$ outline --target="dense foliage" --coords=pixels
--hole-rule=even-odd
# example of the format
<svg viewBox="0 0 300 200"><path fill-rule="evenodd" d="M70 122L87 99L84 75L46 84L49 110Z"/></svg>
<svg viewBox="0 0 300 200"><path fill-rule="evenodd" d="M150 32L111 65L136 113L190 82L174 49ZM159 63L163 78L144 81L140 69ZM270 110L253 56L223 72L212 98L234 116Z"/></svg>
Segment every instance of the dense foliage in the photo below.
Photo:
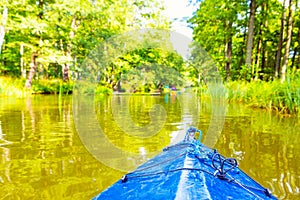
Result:
<svg viewBox="0 0 300 200"><path fill-rule="evenodd" d="M247 94L242 101L246 102L251 93L253 98L258 99L257 91L259 87L261 93L272 95L271 99L259 100L256 106L274 108L291 112L299 112L299 89L300 50L299 46L300 36L300 0L237 0L233 1L225 0L189 0L190 3L196 3L200 6L188 21L193 29L193 38L195 42L203 47L192 52L192 59L187 62L175 52L166 51L159 48L143 48L129 51L113 60L105 66L105 70L98 76L102 87L98 88L97 92L110 93L111 89L139 91L154 91L163 85L182 84L180 79L183 74L188 79L187 83L199 87L205 75L202 70L206 65L210 65L208 57L212 58L224 80L229 81L227 85L231 92L229 96L230 100L239 99L239 94L249 86L250 90L241 93ZM161 0L123 0L117 1L103 0L4 0L0 2L0 76L13 77L9 79L2 79L0 87L0 93L24 94L24 87L36 92L57 93L62 91L68 93L72 85L72 79L79 79L82 71L80 67L91 51L99 44L115 35L122 34L129 31L145 28L158 28L169 30L172 24L163 14L164 6ZM250 86L247 82L258 81ZM180 73L173 76L172 70ZM12 84L8 84L6 80L11 80ZM274 103L280 98L279 104ZM238 81L231 84L230 81Z"/></svg>
<svg viewBox="0 0 300 200"><path fill-rule="evenodd" d="M57 78L66 81L71 78L76 78L80 72L79 66L87 56L91 50L104 40L114 35L123 33L131 30L145 28L161 28L168 29L170 24L166 18L162 15L163 5L159 0L153 0L145 2L140 0L133 1L129 0L114 1L106 0L42 0L33 1L31 0L7 0L0 2L1 21L0 28L1 33L0 42L1 46L0 65L0 75L4 76L23 77L26 81L26 87L30 88L34 79L50 79Z"/></svg>
<svg viewBox="0 0 300 200"><path fill-rule="evenodd" d="M276 110L282 113L299 113L300 103L299 89L300 87L299 77L300 71L300 51L299 47L300 37L300 1L296 0L236 0L232 1L228 0L190 0L190 3L196 3L200 5L197 10L189 21L193 30L193 39L203 47L213 59L223 77L228 82L225 84L228 89L228 100L233 101L244 102L252 106ZM200 83L202 73L197 67L197 60L190 70L194 81Z"/></svg>
<svg viewBox="0 0 300 200"><path fill-rule="evenodd" d="M300 35L300 1L286 0L282 1L276 0L237 0L233 1L229 0L209 0L195 1L191 0L191 2L198 2L200 5L193 17L189 20L194 31L193 33L194 40L200 43L210 54L227 80L256 80L260 79L266 81L281 77L283 82L288 74L298 72L300 67L300 51L299 47Z"/></svg>

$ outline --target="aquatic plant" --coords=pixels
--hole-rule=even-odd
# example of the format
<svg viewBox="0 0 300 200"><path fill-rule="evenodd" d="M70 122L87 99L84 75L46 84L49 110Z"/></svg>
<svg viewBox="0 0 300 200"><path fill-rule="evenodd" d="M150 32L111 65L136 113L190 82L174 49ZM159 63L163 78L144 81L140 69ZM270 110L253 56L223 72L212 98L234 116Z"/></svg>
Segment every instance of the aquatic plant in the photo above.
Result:
<svg viewBox="0 0 300 200"><path fill-rule="evenodd" d="M20 79L9 77L0 77L0 96L8 96L23 97L27 95L27 91L24 88L25 81L24 79Z"/></svg>
<svg viewBox="0 0 300 200"><path fill-rule="evenodd" d="M32 93L37 94L68 94L72 93L73 87L73 83L74 82L70 81L65 82L59 79L55 79L49 80L37 80L33 81L32 88Z"/></svg>
<svg viewBox="0 0 300 200"><path fill-rule="evenodd" d="M27 90L24 86L26 80L24 79L8 77L0 77L0 96L7 96L24 97L33 94L68 94L72 93L73 87L73 83L72 81L64 82L63 81L58 79L46 80L34 80L32 84L32 88Z"/></svg>
<svg viewBox="0 0 300 200"><path fill-rule="evenodd" d="M298 79L293 80L289 79L282 84L279 80L269 81L271 82L257 81L248 82L244 81L235 81L226 83L226 87L228 90L228 96L227 98L229 102L242 102L247 104L252 107L264 108L271 110L275 110L280 113L287 114L299 114L300 102L300 80Z"/></svg>

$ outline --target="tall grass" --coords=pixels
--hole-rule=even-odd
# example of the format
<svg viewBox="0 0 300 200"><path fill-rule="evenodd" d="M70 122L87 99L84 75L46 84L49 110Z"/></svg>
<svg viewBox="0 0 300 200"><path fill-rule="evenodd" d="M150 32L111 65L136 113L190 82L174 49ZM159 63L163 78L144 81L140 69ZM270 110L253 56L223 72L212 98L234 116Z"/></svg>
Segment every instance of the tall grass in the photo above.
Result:
<svg viewBox="0 0 300 200"><path fill-rule="evenodd" d="M300 108L300 79L290 80L289 78L286 82L282 83L278 80L270 82L257 81L249 82L236 81L227 83L226 86L228 90L228 94L227 99L232 102L242 102L254 107L264 108L271 110L275 110L280 113L287 114L300 114L299 110Z"/></svg>
<svg viewBox="0 0 300 200"><path fill-rule="evenodd" d="M71 81L67 82L63 82L63 81L58 79L50 80L35 80L33 81L31 89L27 89L24 87L25 85L26 80L25 79L6 77L0 77L0 96L6 96L23 97L28 96L32 94L67 94L72 93L73 87L73 82Z"/></svg>
<svg viewBox="0 0 300 200"><path fill-rule="evenodd" d="M34 80L32 84L32 93L37 94L58 94L62 95L63 94L67 94L72 93L73 87L73 82L71 81L67 82L63 82L63 81L59 79L54 79L48 80L44 79L46 80Z"/></svg>
<svg viewBox="0 0 300 200"><path fill-rule="evenodd" d="M14 78L8 77L0 77L0 97L3 96L8 96L23 97L27 95L28 95L28 90L27 92L24 88L25 83L25 79Z"/></svg>

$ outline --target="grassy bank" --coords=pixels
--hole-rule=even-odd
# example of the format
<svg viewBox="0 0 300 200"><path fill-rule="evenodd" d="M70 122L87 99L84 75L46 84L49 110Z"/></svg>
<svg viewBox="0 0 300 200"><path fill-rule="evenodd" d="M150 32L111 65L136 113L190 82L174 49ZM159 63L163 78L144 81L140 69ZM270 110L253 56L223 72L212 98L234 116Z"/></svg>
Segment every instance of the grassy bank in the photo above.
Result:
<svg viewBox="0 0 300 200"><path fill-rule="evenodd" d="M32 88L27 90L24 86L26 81L25 79L6 77L0 77L0 97L2 96L6 96L23 97L28 96L32 94L68 94L72 93L73 86L73 82L64 82L61 80L56 79L48 80L34 80L32 84Z"/></svg>
<svg viewBox="0 0 300 200"><path fill-rule="evenodd" d="M24 89L25 81L24 79L20 79L7 77L0 77L0 97L3 96L9 96L22 97L28 95L28 92Z"/></svg>
<svg viewBox="0 0 300 200"><path fill-rule="evenodd" d="M257 81L248 82L242 81L235 81L226 83L225 86L227 89L227 98L228 102L235 102L233 103L241 102L253 107L277 111L278 113L287 114L295 114L300 115L300 79L288 80L282 84L279 80L269 82ZM72 93L73 86L73 82L64 82L58 79L46 80L36 80L34 81L30 90L24 88L25 82L27 80L21 79L5 77L0 77L0 96L9 96L22 97L34 94L68 94ZM108 95L112 93L110 89L98 86L95 91L94 85L84 87L80 90L84 93L94 93L98 95L103 94ZM198 94L205 96L210 95L207 90L207 87L203 86L197 90Z"/></svg>
<svg viewBox="0 0 300 200"><path fill-rule="evenodd" d="M226 84L228 91L228 95L227 97L229 102L242 102L253 107L263 108L276 111L283 114L300 114L299 110L300 108L300 80L296 79L297 80L288 80L282 84L279 80L277 80L270 82L256 81L250 82L230 82Z"/></svg>

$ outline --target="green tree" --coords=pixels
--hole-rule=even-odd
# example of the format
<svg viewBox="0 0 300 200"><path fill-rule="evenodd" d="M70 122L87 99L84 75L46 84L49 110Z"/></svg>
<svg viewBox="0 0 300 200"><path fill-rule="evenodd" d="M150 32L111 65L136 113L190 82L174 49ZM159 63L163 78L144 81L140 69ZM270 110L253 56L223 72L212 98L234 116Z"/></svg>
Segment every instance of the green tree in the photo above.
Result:
<svg viewBox="0 0 300 200"><path fill-rule="evenodd" d="M3 12L1 18L2 18L0 28L0 55L1 53L2 47L4 40L5 32L5 28L7 21L8 15L8 11L7 6L5 3L3 6ZM7 4L7 1L6 2Z"/></svg>
<svg viewBox="0 0 300 200"><path fill-rule="evenodd" d="M183 81L183 69L185 65L182 57L177 53L173 51L167 51L163 49L157 48L146 48L144 49L137 49L127 53L126 55L123 55L112 62L105 70L104 77L103 75L102 83L106 84L110 88L115 88L120 91L120 86L121 82L128 85L133 88L146 87L154 89L158 89L162 84L170 85L175 84L173 85L181 86Z"/></svg>
<svg viewBox="0 0 300 200"><path fill-rule="evenodd" d="M284 82L286 78L286 73L288 66L288 62L290 51L291 41L292 37L293 19L293 9L292 9L294 5L294 1L293 0L289 0L288 12L289 12L288 18L287 21L287 31L286 38L285 53L283 59L283 61L281 73L281 81Z"/></svg>
<svg viewBox="0 0 300 200"><path fill-rule="evenodd" d="M171 25L162 14L163 7L160 0L142 1L120 0L122 1L98 0L91 1L87 0L40 0L36 1L28 0L9 0L0 2L0 7L2 15L1 32L1 37L5 41L2 47L0 70L0 75L19 76L23 74L27 79L26 85L29 89L34 78L61 78L67 81L70 75L70 70L76 74L80 72L80 66L90 52L100 43L114 35L123 33L134 29L147 28L167 28ZM4 27L6 22L5 37L4 36ZM6 21L6 14L8 10L9 14Z"/></svg>
<svg viewBox="0 0 300 200"><path fill-rule="evenodd" d="M252 56L254 37L255 20L256 6L256 0L251 0L250 5L250 14L248 24L248 32L247 36L246 51L246 58L245 63L247 68L250 69L252 64ZM253 74L253 71L252 72Z"/></svg>
<svg viewBox="0 0 300 200"><path fill-rule="evenodd" d="M200 44L204 49L206 49L215 61L221 72L225 72L226 79L230 79L230 76L232 68L233 62L237 62L237 58L234 58L235 52L240 53L242 48L238 46L238 44L243 36L241 33L240 35L236 34L239 30L243 30L245 27L245 23L243 20L244 16L243 9L245 6L243 2L229 1L226 0L224 1L207 0L201 2L200 7L197 11L195 15L189 20L193 27L193 34L194 40ZM242 18L239 22L238 18ZM243 56L242 54L237 57Z"/></svg>
<svg viewBox="0 0 300 200"><path fill-rule="evenodd" d="M293 52L293 58L292 64L296 70L298 65L297 59L299 56L299 52L297 36L298 26L293 26L293 24L298 24L299 19L298 15L299 11L298 6L294 4L290 7L295 10L286 9L282 8L281 3L277 0L253 0L243 1L237 0L233 1L221 0L223 1L207 0L203 0L194 16L188 21L192 24L193 30L193 38L207 50L216 63L221 72L224 71L224 78L235 80L235 79L258 80L256 79L271 80L279 75L279 69L285 69L284 63L288 66L291 65L289 61L292 57L288 55ZM286 50L282 55L283 46ZM290 25L285 28L285 23ZM285 56L285 61L281 62ZM287 20L285 16L289 16ZM290 34L282 34L285 32Z"/></svg>

